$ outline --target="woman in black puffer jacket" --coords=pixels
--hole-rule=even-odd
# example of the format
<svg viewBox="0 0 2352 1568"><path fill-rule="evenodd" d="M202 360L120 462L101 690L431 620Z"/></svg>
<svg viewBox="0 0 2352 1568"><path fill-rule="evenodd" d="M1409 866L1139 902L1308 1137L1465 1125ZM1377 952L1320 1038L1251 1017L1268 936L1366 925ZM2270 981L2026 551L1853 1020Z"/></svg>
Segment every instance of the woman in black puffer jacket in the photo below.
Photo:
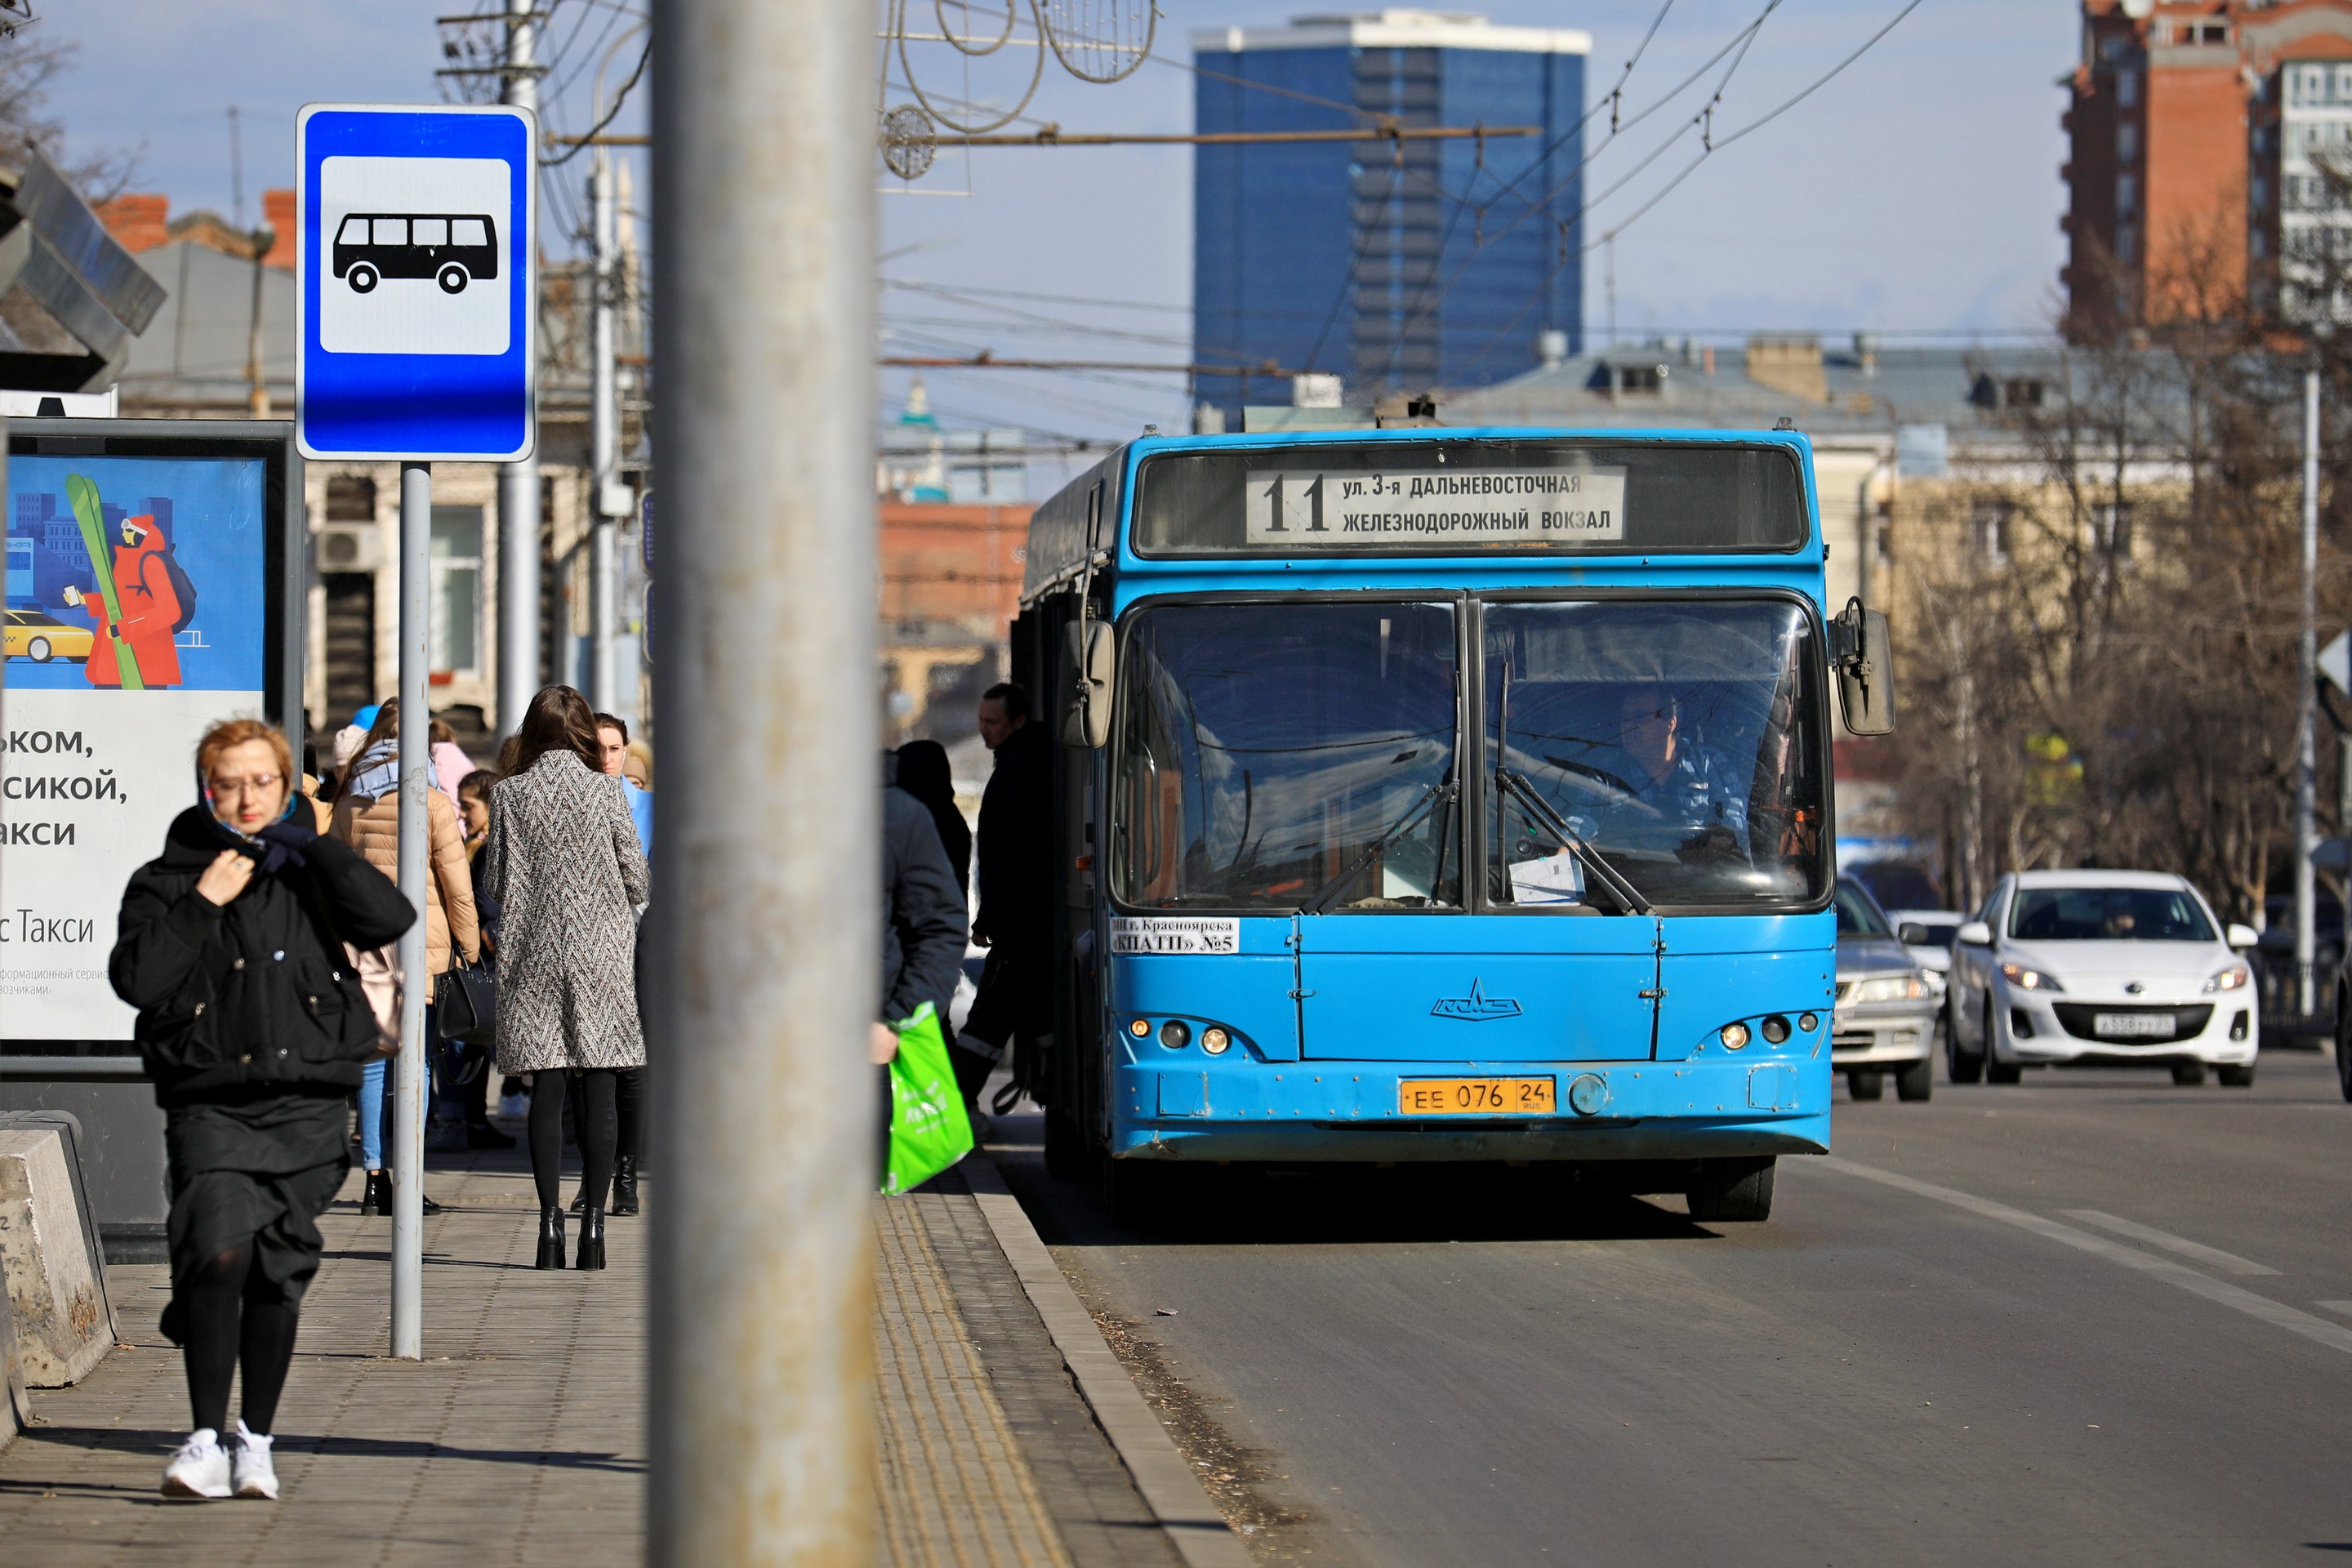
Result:
<svg viewBox="0 0 2352 1568"><path fill-rule="evenodd" d="M139 1010L135 1035L166 1121L173 1297L162 1330L183 1347L196 1429L171 1460L162 1489L168 1497L278 1496L269 1447L276 1404L290 1363L300 1300L319 1264L322 1243L316 1224L349 1170L346 1100L381 1046L375 1017L341 944L377 948L405 931L415 913L394 884L341 842L319 836L299 795L286 738L257 720L215 724L196 752L200 803L173 820L162 855L131 876L109 970L116 994ZM231 1379L243 1361L242 1415L233 1445L222 1444Z"/></svg>

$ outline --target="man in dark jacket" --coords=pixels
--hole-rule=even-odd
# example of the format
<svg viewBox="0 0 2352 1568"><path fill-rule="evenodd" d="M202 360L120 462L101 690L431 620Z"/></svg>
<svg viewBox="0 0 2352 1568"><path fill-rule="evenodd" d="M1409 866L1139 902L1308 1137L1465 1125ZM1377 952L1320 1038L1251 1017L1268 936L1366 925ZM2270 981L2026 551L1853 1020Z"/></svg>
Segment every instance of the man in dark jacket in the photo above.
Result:
<svg viewBox="0 0 2352 1568"><path fill-rule="evenodd" d="M979 731L994 756L993 771L982 796L976 843L976 877L980 897L972 940L990 948L976 999L961 1033L957 1062L959 1083L969 1100L975 1096L994 1062L1016 1041L1015 1082L1025 1089L1038 1081L1037 1044L1051 1029L1049 981L1055 863L1052 811L1052 750L1045 727L1033 717L1029 697L1021 687L1003 682L985 692L979 708ZM1011 1099L1000 1095L999 1109L1009 1109Z"/></svg>
<svg viewBox="0 0 2352 1568"><path fill-rule="evenodd" d="M882 1165L887 1170L891 1100L887 1066L898 1051L898 1026L915 1014L925 1001L932 1004L944 1027L965 945L965 904L928 810L909 795L887 784L882 793L882 918L879 1002L870 1031L871 1058L878 1068Z"/></svg>

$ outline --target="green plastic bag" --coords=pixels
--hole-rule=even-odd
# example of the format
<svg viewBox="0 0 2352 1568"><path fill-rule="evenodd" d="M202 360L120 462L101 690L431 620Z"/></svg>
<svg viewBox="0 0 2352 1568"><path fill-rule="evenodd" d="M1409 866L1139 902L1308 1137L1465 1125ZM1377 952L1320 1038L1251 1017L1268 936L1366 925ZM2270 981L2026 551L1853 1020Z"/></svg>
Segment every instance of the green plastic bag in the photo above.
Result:
<svg viewBox="0 0 2352 1568"><path fill-rule="evenodd" d="M969 1119L956 1084L944 1036L933 1004L926 1002L899 1026L899 1047L890 1066L892 1105L887 1168L881 1191L893 1196L912 1190L962 1159L975 1146Z"/></svg>

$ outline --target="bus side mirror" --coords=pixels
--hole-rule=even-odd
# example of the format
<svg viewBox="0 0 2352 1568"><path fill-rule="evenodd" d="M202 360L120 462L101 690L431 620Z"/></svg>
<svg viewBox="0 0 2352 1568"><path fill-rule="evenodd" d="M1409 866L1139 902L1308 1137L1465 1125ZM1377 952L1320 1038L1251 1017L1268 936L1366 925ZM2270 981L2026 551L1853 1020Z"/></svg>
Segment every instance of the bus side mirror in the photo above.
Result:
<svg viewBox="0 0 2352 1568"><path fill-rule="evenodd" d="M1857 736L1874 736L1891 733L1895 727L1895 707L1886 617L1882 612L1865 611L1857 596L1829 626L1832 665L1839 684L1840 704L1846 729Z"/></svg>
<svg viewBox="0 0 2352 1568"><path fill-rule="evenodd" d="M1066 628L1066 692L1060 733L1062 745L1097 749L1107 744L1110 734L1112 689L1115 668L1115 630L1109 624L1088 618Z"/></svg>

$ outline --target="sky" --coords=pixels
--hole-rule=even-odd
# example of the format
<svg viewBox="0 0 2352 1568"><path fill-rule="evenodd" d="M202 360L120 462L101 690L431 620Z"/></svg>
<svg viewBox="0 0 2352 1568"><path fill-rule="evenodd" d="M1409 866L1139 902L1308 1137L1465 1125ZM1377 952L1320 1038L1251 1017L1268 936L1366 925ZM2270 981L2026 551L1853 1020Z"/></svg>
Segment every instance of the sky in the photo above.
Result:
<svg viewBox="0 0 2352 1568"><path fill-rule="evenodd" d="M2045 330L2059 307L2063 76L2077 49L2076 7L2061 0L1926 0L1843 72L1754 134L1712 156L1615 241L1615 317L1624 339L1693 332L1729 342L1759 329L1939 334L1947 342ZM911 188L877 169L886 353L1177 363L1189 355L1191 150L1129 147L950 150ZM174 208L231 209L228 105L241 107L247 205L263 185L291 184L294 110L309 100L430 101L439 97L440 34L432 18L470 8L453 0L60 0L37 25L75 37L82 54L54 96L75 148L143 148L138 188L167 192ZM1181 376L950 370L923 372L929 403L947 425L1026 427L1034 442L1119 439L1151 423L1183 428L1188 408ZM1778 0L1723 90L1716 124L1734 127L1782 104L1894 18L1906 0ZM1050 60L1016 130L1189 132L1193 77L1156 58L1111 86L1081 82ZM1674 0L1622 90L1628 110L1646 106L1755 19L1772 0ZM1497 1L1483 8L1497 23L1582 28L1593 36L1588 92L1598 101L1660 13L1660 0ZM590 74L634 16L609 0L556 0L553 30L565 43L551 117L564 129L585 128ZM1315 5L1165 0L1153 53L1185 62L1195 28L1276 26ZM1587 189L1598 193L1650 153L1705 103L1720 68L1592 160ZM998 98L1036 57L1015 47L961 71L916 51L917 81L932 94ZM1688 136L1587 217L1595 235L1650 198L1687 159ZM549 233L571 227L579 204L578 167L548 179ZM1588 341L1605 338L1610 302L1602 256L1587 258ZM897 418L910 389L908 372L884 372L882 416ZM637 45L622 42L611 75L625 76ZM936 27L932 5L908 5L915 26ZM889 104L909 99L895 68Z"/></svg>

